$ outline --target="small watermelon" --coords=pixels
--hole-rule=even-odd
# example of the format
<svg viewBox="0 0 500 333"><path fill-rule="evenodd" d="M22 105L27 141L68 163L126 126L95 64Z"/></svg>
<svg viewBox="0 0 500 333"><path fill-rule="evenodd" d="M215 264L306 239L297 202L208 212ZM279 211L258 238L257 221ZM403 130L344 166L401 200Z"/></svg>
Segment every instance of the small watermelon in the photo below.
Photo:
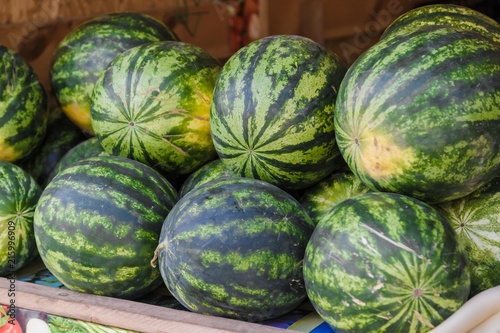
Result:
<svg viewBox="0 0 500 333"><path fill-rule="evenodd" d="M225 63L218 78L213 97L210 116L210 127L216 150L223 163L243 177L260 179L285 189L303 189L324 178L344 163L335 142L334 123L333 117L337 92L347 68L339 57L319 44L305 37L289 35L274 35L257 40L242 48Z"/></svg>
<svg viewBox="0 0 500 333"><path fill-rule="evenodd" d="M221 178L234 177L238 177L238 174L233 171L226 166L220 159L216 159L207 163L194 172L190 174L187 178L183 183L181 188L179 192L179 197L182 197L189 192L194 189L200 186L213 180Z"/></svg>
<svg viewBox="0 0 500 333"><path fill-rule="evenodd" d="M500 77L500 44L474 32L452 27L428 26L404 34L383 39L357 59L349 69L340 88L335 111L335 127L337 143L344 158L352 171L366 185L374 190L401 193L429 203L438 203L462 197L478 189L493 179L500 171Z"/></svg>
<svg viewBox="0 0 500 333"><path fill-rule="evenodd" d="M491 39L496 42L500 42L500 24L490 17L471 8L454 4L446 4L436 4L421 6L407 12L400 16L389 25L384 32L381 38L383 39L396 34L403 34L412 29L438 25L462 28L479 33Z"/></svg>
<svg viewBox="0 0 500 333"><path fill-rule="evenodd" d="M27 156L35 150L45 136L48 117L48 102L45 90L41 84L38 77L31 67L20 55L4 46L0 46L0 161L15 162Z"/></svg>
<svg viewBox="0 0 500 333"><path fill-rule="evenodd" d="M79 127L72 123L62 111L58 108L50 112L47 128L47 133L43 140L34 152L17 164L29 173L38 183L43 189L49 180L49 176L64 154L78 144L86 139L86 137Z"/></svg>
<svg viewBox="0 0 500 333"><path fill-rule="evenodd" d="M466 253L459 245L455 233L446 219L430 206L416 199L399 194L379 192L370 192L353 197L336 205L317 225L307 246L304 262L304 277L307 293L314 307L322 318L336 330L340 332L405 332L410 333L427 332L442 322L462 306L468 298L470 287L470 276Z"/></svg>
<svg viewBox="0 0 500 333"><path fill-rule="evenodd" d="M50 78L53 91L61 107L68 117L83 130L92 136L94 132L91 126L90 111L90 98L95 83L108 64L121 53L128 49L144 43L166 40L178 40L177 36L164 24L151 16L140 13L130 12L118 12L104 15L88 20L67 35L61 42L55 51L50 64Z"/></svg>
<svg viewBox="0 0 500 333"><path fill-rule="evenodd" d="M217 60L201 48L187 43L171 41L142 44L127 51L112 61L100 79L96 82L92 97L91 118L94 130L106 152L112 155L131 158L151 166L163 173L188 174L217 156L211 138L209 124L210 105L212 94L221 66Z"/></svg>
<svg viewBox="0 0 500 333"><path fill-rule="evenodd" d="M371 191L368 187L363 184L352 172L341 172L339 173L334 173L321 181L304 190L299 199L299 201L303 206L315 224L317 224L333 207L341 202L354 196L362 194Z"/></svg>
<svg viewBox="0 0 500 333"><path fill-rule="evenodd" d="M34 226L36 243L41 257L48 270L69 289L82 292L129 299L140 297L161 285L162 279L158 269L153 269L149 263L151 254L157 246L162 225L168 213L177 200L177 194L168 181L155 170L137 161L115 156L101 156L86 159L68 166L52 179L43 192L35 211Z"/></svg>
<svg viewBox="0 0 500 333"><path fill-rule="evenodd" d="M189 310L199 313L233 318L249 321L258 321L274 318L289 312L303 302L306 297L302 275L302 262L306 245L314 227L312 222L298 202L286 192L275 186L256 179L242 178L221 178L197 187L182 197L169 214L163 225L158 248L160 270L166 285L174 297Z"/></svg>
<svg viewBox="0 0 500 333"><path fill-rule="evenodd" d="M458 236L458 241L465 247L469 260L471 268L471 297L490 288L500 285L500 178L497 177L487 185L465 197L436 205L435 208L448 220Z"/></svg>
<svg viewBox="0 0 500 333"><path fill-rule="evenodd" d="M5 276L9 275L23 267L37 256L37 249L34 236L33 221L33 217L36 206L42 191L41 187L35 181L32 176L18 166L7 162L0 161L0 272L0 276Z"/></svg>

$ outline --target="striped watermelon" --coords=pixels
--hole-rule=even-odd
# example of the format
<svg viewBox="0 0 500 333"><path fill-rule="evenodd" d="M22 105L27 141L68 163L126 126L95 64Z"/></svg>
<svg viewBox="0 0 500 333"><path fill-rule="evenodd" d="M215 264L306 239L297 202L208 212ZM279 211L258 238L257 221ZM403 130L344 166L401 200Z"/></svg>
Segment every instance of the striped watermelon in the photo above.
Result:
<svg viewBox="0 0 500 333"><path fill-rule="evenodd" d="M345 200L334 207L317 225L307 247L304 262L304 277L307 293L314 307L323 319L339 332L403 332L412 333L429 331L458 310L468 298L470 286L470 277L466 254L457 242L456 235L448 222L432 207L418 200L400 194L377 192L370 192Z"/></svg>
<svg viewBox="0 0 500 333"><path fill-rule="evenodd" d="M48 182L50 174L65 153L78 144L87 138L80 129L68 119L61 109L57 109L50 112L47 128L47 132L43 140L34 152L24 159L18 164L32 176L43 189Z"/></svg>
<svg viewBox="0 0 500 333"><path fill-rule="evenodd" d="M134 159L151 166L163 173L189 174L216 156L210 133L209 122L210 102L220 68L219 62L204 50L196 46L182 42L172 41L143 44L123 53L110 64L103 75L96 83L92 96L91 117L94 130L106 152L110 154Z"/></svg>
<svg viewBox="0 0 500 333"><path fill-rule="evenodd" d="M114 156L101 156L86 159L69 166L58 174L47 186L41 196L35 212L34 224L35 238L40 255L45 265L55 277L70 289L82 292L131 299L142 296L162 284L162 280L158 269L153 269L149 263L153 252L158 244L162 224L177 199L177 195L168 181L152 168L133 160Z"/></svg>
<svg viewBox="0 0 500 333"><path fill-rule="evenodd" d="M163 279L173 296L188 309L195 312L250 321L257 321L274 318L289 312L301 303L306 297L302 276L302 263L305 248L313 229L312 222L298 202L288 194L277 187L259 180L246 178L222 178L207 183L194 189L181 198L168 216L163 225L158 248L159 264Z"/></svg>
<svg viewBox="0 0 500 333"><path fill-rule="evenodd" d="M226 62L219 76L214 92L210 116L211 131L216 150L223 163L245 177L260 179L285 189L300 189L308 187L331 173L343 163L335 141L333 116L337 91L347 68L337 56L320 45L304 37L289 35L276 35L257 40L242 48Z"/></svg>
<svg viewBox="0 0 500 333"><path fill-rule="evenodd" d="M33 178L25 171L18 166L7 162L0 161L0 272L0 276L5 276L10 275L24 266L38 255L34 236L33 223L33 215L42 190Z"/></svg>
<svg viewBox="0 0 500 333"><path fill-rule="evenodd" d="M179 197L182 197L189 192L194 189L200 186L213 180L221 178L234 177L238 177L238 175L230 169L219 159L216 159L207 163L194 172L190 174L187 178L183 183L179 192Z"/></svg>
<svg viewBox="0 0 500 333"><path fill-rule="evenodd" d="M178 40L177 36L167 27L163 23L152 17L144 14L131 12L118 12L104 15L88 20L67 35L61 42L55 51L50 66L50 78L53 91L60 105L68 117L83 130L90 134L94 133L91 126L90 111L90 98L95 83L108 64L125 50L144 43L166 40Z"/></svg>
<svg viewBox="0 0 500 333"><path fill-rule="evenodd" d="M342 172L338 173L334 173L310 187L304 190L299 200L315 224L318 224L321 219L336 205L343 201L352 197L358 195L371 191L368 187L363 184L352 172Z"/></svg>
<svg viewBox="0 0 500 333"><path fill-rule="evenodd" d="M63 155L55 166L50 173L48 177L48 182L53 179L56 175L64 169L72 164L88 158L102 156L109 156L109 154L105 152L99 141L97 137L91 137L81 142L70 149Z"/></svg>
<svg viewBox="0 0 500 333"><path fill-rule="evenodd" d="M46 131L48 115L48 101L45 91L32 67L18 54L4 46L0 45L0 161L15 162L29 155L38 146L45 135Z"/></svg>
<svg viewBox="0 0 500 333"><path fill-rule="evenodd" d="M405 194L430 203L436 203L454 199L467 195L493 179L500 171L500 87L500 45L474 32L452 27L431 26L410 31L403 36L395 36L384 39L364 53L349 69L340 88L335 113L335 127L338 146L350 169L369 187L376 190Z"/></svg>
<svg viewBox="0 0 500 333"><path fill-rule="evenodd" d="M488 16L470 8L454 4L431 4L433 5L422 6L409 11L400 16L387 27L382 36L382 39L395 34L403 34L412 29L438 25L462 28L479 33L491 39L496 42L500 42L500 24Z"/></svg>
<svg viewBox="0 0 500 333"><path fill-rule="evenodd" d="M470 262L471 270L471 297L487 289L500 285L500 178L497 177L490 183L478 190L465 197L451 201L439 204L435 206L450 223L458 236L458 240L465 248Z"/></svg>

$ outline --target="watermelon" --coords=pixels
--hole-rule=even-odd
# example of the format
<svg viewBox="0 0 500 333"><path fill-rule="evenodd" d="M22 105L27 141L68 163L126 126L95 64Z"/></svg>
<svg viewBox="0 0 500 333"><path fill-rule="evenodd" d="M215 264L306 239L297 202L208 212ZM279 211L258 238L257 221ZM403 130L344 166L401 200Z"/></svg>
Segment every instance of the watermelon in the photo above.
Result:
<svg viewBox="0 0 500 333"><path fill-rule="evenodd" d="M48 116L48 102L45 90L41 84L37 75L32 68L20 55L4 46L0 45L0 161L15 162L29 155L40 143L45 136Z"/></svg>
<svg viewBox="0 0 500 333"><path fill-rule="evenodd" d="M341 202L354 196L362 194L371 191L368 187L363 184L352 172L340 172L338 173L334 173L310 187L304 190L299 199L299 201L305 209L315 224L317 224L333 207Z"/></svg>
<svg viewBox="0 0 500 333"><path fill-rule="evenodd" d="M31 175L18 166L11 163L0 161L0 269L0 276L11 276L11 274L23 267L37 256L37 249L34 236L33 221L34 212L42 190Z"/></svg>
<svg viewBox="0 0 500 333"><path fill-rule="evenodd" d="M17 164L29 173L38 183L43 189L46 185L50 174L65 153L78 144L87 138L80 129L68 119L60 108L51 111L49 116L46 135L43 140L34 152Z"/></svg>
<svg viewBox="0 0 500 333"><path fill-rule="evenodd" d="M500 285L500 178L496 177L493 181L465 197L435 205L435 207L449 222L458 235L458 240L464 247L468 255L471 269L471 297L476 295L481 292Z"/></svg>
<svg viewBox="0 0 500 333"><path fill-rule="evenodd" d="M462 28L479 33L491 39L496 42L500 42L500 24L496 21L488 16L471 8L454 4L433 4L431 5L421 6L407 12L400 16L389 25L383 33L381 37L383 39L396 34L404 34L409 30L416 28L420 28L428 26L434 26L438 25Z"/></svg>
<svg viewBox="0 0 500 333"><path fill-rule="evenodd" d="M212 142L209 125L210 104L214 87L221 67L217 60L201 48L190 44L176 41L143 44L126 51L112 61L100 79L96 82L92 97L91 116L92 126L104 149L111 155L127 157L149 165L163 173L189 174L217 156Z"/></svg>
<svg viewBox="0 0 500 333"><path fill-rule="evenodd" d="M258 321L275 318L292 310L306 299L302 275L302 262L306 246L313 229L312 222L298 202L286 192L271 184L255 179L234 177L217 179L195 188L180 199L167 217L163 225L157 250L161 274L170 292L180 303L193 312L250 321Z"/></svg>
<svg viewBox="0 0 500 333"><path fill-rule="evenodd" d="M118 12L104 15L88 20L68 34L60 43L55 51L50 63L50 80L54 94L59 104L68 117L84 131L90 135L94 134L91 124L90 113L90 98L95 83L110 62L125 50L144 43L165 40L179 40L174 32L158 20L148 15L132 12Z"/></svg>
<svg viewBox="0 0 500 333"><path fill-rule="evenodd" d="M238 177L238 174L229 169L220 159L216 159L207 163L194 172L190 174L187 178L183 183L179 191L179 197L182 197L189 192L194 189L200 186L213 180L221 178L234 177Z"/></svg>
<svg viewBox="0 0 500 333"><path fill-rule="evenodd" d="M336 205L317 225L307 246L304 261L304 278L308 297L320 316L338 332L427 332L450 316L464 304L468 297L471 283L466 253L457 241L457 236L447 220L428 204L405 195L381 192L369 192L348 199Z"/></svg>
<svg viewBox="0 0 500 333"><path fill-rule="evenodd" d="M404 194L429 203L443 202L465 196L491 181L500 171L500 87L500 45L477 33L454 27L430 26L413 30L401 36L397 35L383 39L358 58L348 71L340 88L335 111L335 127L337 143L342 154L352 172L370 189Z"/></svg>
<svg viewBox="0 0 500 333"><path fill-rule="evenodd" d="M43 262L49 271L62 283L70 289L81 292L130 299L140 297L161 285L162 279L158 269L153 269L149 263L153 252L158 244L161 227L168 213L177 200L177 194L168 181L155 170L137 161L115 156L100 156L86 159L68 166L52 179L43 192L35 211L34 228L36 243Z"/></svg>
<svg viewBox="0 0 500 333"><path fill-rule="evenodd" d="M346 71L346 66L338 56L317 43L305 37L290 35L274 35L257 40L242 48L225 63L218 78L212 101L210 116L210 127L216 151L223 163L243 177L260 179L284 189L302 189L308 187L335 171L343 162L335 141L333 116L338 89Z"/></svg>
<svg viewBox="0 0 500 333"><path fill-rule="evenodd" d="M97 137L90 137L76 145L67 151L59 160L50 173L48 177L48 183L60 172L67 167L72 164L88 158L100 156L110 156L104 150L101 145Z"/></svg>

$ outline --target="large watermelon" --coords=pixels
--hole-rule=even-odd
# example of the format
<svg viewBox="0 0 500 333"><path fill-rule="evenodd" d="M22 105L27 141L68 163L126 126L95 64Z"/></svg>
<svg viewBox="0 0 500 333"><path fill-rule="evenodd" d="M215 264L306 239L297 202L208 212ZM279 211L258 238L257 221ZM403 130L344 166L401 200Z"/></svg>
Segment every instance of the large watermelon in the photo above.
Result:
<svg viewBox="0 0 500 333"><path fill-rule="evenodd" d="M304 262L304 278L308 296L320 316L339 332L427 332L439 324L461 307L469 295L470 277L466 254L458 244L455 233L446 219L430 206L413 198L394 193L370 192L345 200L334 207L317 225L307 247Z"/></svg>
<svg viewBox="0 0 500 333"><path fill-rule="evenodd" d="M90 113L90 98L95 83L108 64L125 50L144 43L165 40L178 40L177 36L166 26L155 18L144 14L132 12L121 12L103 15L87 21L65 36L55 51L50 66L50 77L53 91L60 105L69 118L83 130L90 134L94 133L91 126Z"/></svg>
<svg viewBox="0 0 500 333"><path fill-rule="evenodd" d="M310 187L304 190L300 197L299 201L303 206L315 224L317 224L333 207L341 202L354 196L362 194L370 191L370 189L366 186L351 172L340 172L338 173L334 173Z"/></svg>
<svg viewBox="0 0 500 333"><path fill-rule="evenodd" d="M487 185L465 197L451 201L439 204L435 206L450 223L457 233L459 242L465 247L470 262L471 270L471 297L487 289L500 285L500 178L497 177Z"/></svg>
<svg viewBox="0 0 500 333"><path fill-rule="evenodd" d="M221 67L218 61L203 49L187 43L172 41L143 44L123 53L111 62L100 79L96 82L92 97L91 115L92 125L103 147L109 154L134 159L151 166L164 173L188 174L216 157L210 133L209 122L210 104L214 87Z"/></svg>
<svg viewBox="0 0 500 333"><path fill-rule="evenodd" d="M252 321L259 321L283 315L298 306L306 297L302 275L302 262L306 246L313 229L312 222L298 202L284 191L277 187L259 180L246 178L223 178L209 182L194 189L181 198L168 216L163 225L158 248L160 269L164 280L172 295L189 310L200 313Z"/></svg>
<svg viewBox="0 0 500 333"><path fill-rule="evenodd" d="M152 254L158 244L161 227L165 218L177 199L177 195L168 181L152 168L136 161L114 156L101 156L86 159L69 166L52 179L43 192L36 208L34 222L35 238L40 255L45 265L54 276L70 289L82 292L132 299L143 295L162 284L162 280L158 269L153 269L149 263Z"/></svg>
<svg viewBox="0 0 500 333"><path fill-rule="evenodd" d="M18 54L4 46L0 46L0 161L14 162L27 156L39 145L46 132L48 113L48 101L45 91L32 67Z"/></svg>
<svg viewBox="0 0 500 333"><path fill-rule="evenodd" d="M368 50L350 67L340 88L335 113L335 126L337 142L343 156L352 171L369 187L376 190L401 193L432 203L447 201L467 195L493 179L500 170L500 45L477 33L453 27L430 26L384 39Z"/></svg>
<svg viewBox="0 0 500 333"><path fill-rule="evenodd" d="M492 18L473 9L467 7L454 4L446 4L435 4L418 7L405 13L400 16L387 27L381 38L385 38L395 34L403 34L412 29L438 25L462 28L476 32L485 36L496 42L500 42L500 24Z"/></svg>
<svg viewBox="0 0 500 333"><path fill-rule="evenodd" d="M223 163L245 177L260 179L286 189L301 189L309 186L328 175L343 163L335 141L333 116L338 89L347 68L336 55L315 42L304 37L289 35L275 35L257 40L242 48L226 62L219 76L214 92L210 117L210 125L215 147Z"/></svg>
<svg viewBox="0 0 500 333"><path fill-rule="evenodd" d="M37 250L34 236L33 223L33 216L37 203L42 192L41 188L29 174L18 166L7 162L0 161L0 276L10 275L28 263L37 256Z"/></svg>

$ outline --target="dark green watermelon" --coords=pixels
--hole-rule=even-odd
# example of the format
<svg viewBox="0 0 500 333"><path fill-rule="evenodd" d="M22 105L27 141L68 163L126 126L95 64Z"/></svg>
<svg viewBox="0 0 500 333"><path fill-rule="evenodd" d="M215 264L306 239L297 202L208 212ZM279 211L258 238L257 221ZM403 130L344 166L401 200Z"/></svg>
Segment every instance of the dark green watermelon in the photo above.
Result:
<svg viewBox="0 0 500 333"><path fill-rule="evenodd" d="M158 244L161 227L168 213L177 200L177 194L168 181L152 168L136 161L114 156L101 156L86 159L70 165L53 178L43 192L36 208L34 223L35 237L40 255L45 265L55 277L70 289L82 292L131 299L139 297L158 287L162 282L159 270L152 268L150 264L151 255Z"/></svg>
<svg viewBox="0 0 500 333"><path fill-rule="evenodd" d="M94 133L91 126L90 111L90 98L95 83L110 62L120 54L126 50L144 43L166 40L178 40L177 36L164 24L151 16L134 12L119 12L107 14L88 20L65 36L55 51L51 61L50 70L50 77L53 91L61 107L69 118L83 130L91 135Z"/></svg>
<svg viewBox="0 0 500 333"><path fill-rule="evenodd" d="M500 44L477 33L454 27L429 26L383 39L360 57L349 69L340 88L335 111L335 127L337 143L342 154L353 173L371 189L405 194L429 203L443 202L465 196L491 181L500 171Z"/></svg>
<svg viewBox="0 0 500 333"><path fill-rule="evenodd" d="M251 321L258 321L277 317L292 310L305 300L306 295L302 277L302 263L305 248L314 227L312 222L298 202L291 196L277 187L259 180L246 178L223 178L211 181L192 190L179 200L168 216L163 225L158 248L160 270L166 285L174 297L187 308L194 312Z"/></svg>
<svg viewBox="0 0 500 333"><path fill-rule="evenodd" d="M500 24L492 18L471 8L459 5L446 3L439 3L418 7L405 13L392 22L385 30L381 38L385 38L397 34L403 34L412 29L438 25L445 26L449 26L461 28L476 32L489 38L496 42L500 42Z"/></svg>
<svg viewBox="0 0 500 333"><path fill-rule="evenodd" d="M471 268L471 297L476 295L481 292L500 285L500 178L496 177L493 181L465 197L436 205L435 207L450 223L457 234L459 243L463 245L468 255Z"/></svg>
<svg viewBox="0 0 500 333"><path fill-rule="evenodd" d="M308 296L320 316L338 332L405 332L410 333L427 332L445 320L462 306L468 298L471 283L466 253L457 241L456 235L449 222L432 207L416 199L399 194L378 192L370 192L353 197L336 205L317 225L307 247L304 262L304 279Z"/></svg>
<svg viewBox="0 0 500 333"><path fill-rule="evenodd" d="M207 163L194 172L189 175L185 180L182 185L179 192L179 197L182 197L189 192L194 189L200 186L213 180L221 178L234 177L240 176L232 170L227 167L220 159L216 159Z"/></svg>
<svg viewBox="0 0 500 333"><path fill-rule="evenodd" d="M333 116L338 89L346 71L346 66L336 55L319 44L304 37L289 35L277 35L263 38L253 42L237 51L224 65L218 79L214 92L210 116L210 127L216 150L223 163L244 177L260 179L286 189L302 189L312 185L340 167L343 163L335 141L334 124Z"/></svg>
<svg viewBox="0 0 500 333"><path fill-rule="evenodd" d="M220 68L219 62L207 52L196 46L182 42L170 41L143 44L126 51L112 61L96 84L92 95L91 118L94 130L106 152L112 155L134 159L151 166L163 173L189 174L216 156L210 133L209 122L210 102Z"/></svg>
<svg viewBox="0 0 500 333"><path fill-rule="evenodd" d="M45 136L48 116L48 102L45 90L41 84L37 75L32 68L20 55L4 46L0 45L0 161L13 162L20 160L33 152Z"/></svg>
<svg viewBox="0 0 500 333"><path fill-rule="evenodd" d="M38 253L34 236L33 221L33 217L36 206L42 191L41 187L35 181L32 176L18 166L7 162L0 161L0 276L11 276L11 274L23 267L36 257Z"/></svg>
<svg viewBox="0 0 500 333"><path fill-rule="evenodd" d="M49 176L65 153L86 139L86 137L79 127L72 123L62 111L61 108L51 111L47 127L47 132L43 140L34 152L24 159L18 164L34 178L43 189L50 179Z"/></svg>

